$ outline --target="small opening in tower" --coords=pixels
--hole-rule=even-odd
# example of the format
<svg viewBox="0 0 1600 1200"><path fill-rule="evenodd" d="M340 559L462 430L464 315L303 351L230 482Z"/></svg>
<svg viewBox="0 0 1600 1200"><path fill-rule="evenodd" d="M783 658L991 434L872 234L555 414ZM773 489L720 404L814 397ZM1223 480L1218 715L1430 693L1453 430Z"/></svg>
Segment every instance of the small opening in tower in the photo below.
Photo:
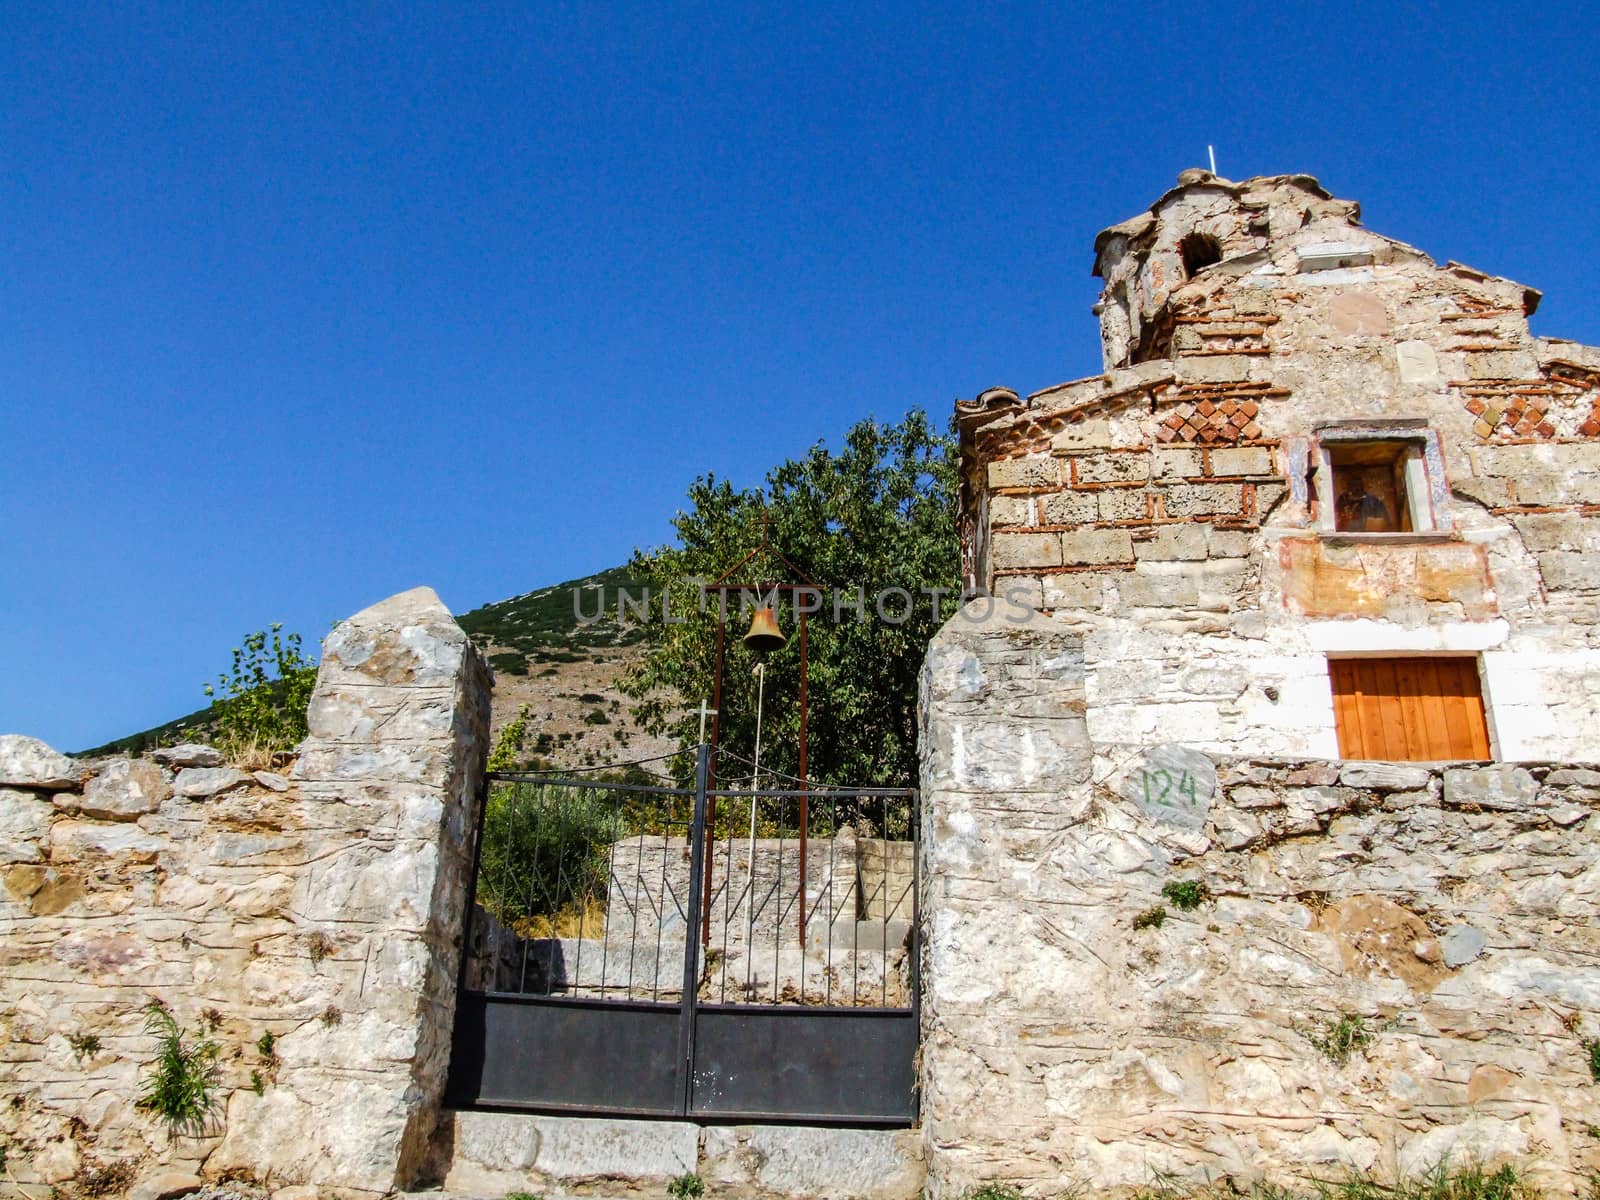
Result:
<svg viewBox="0 0 1600 1200"><path fill-rule="evenodd" d="M1220 244L1216 238L1208 234L1196 232L1187 235L1179 242L1179 251L1186 274L1191 278L1204 268L1221 261L1222 253Z"/></svg>

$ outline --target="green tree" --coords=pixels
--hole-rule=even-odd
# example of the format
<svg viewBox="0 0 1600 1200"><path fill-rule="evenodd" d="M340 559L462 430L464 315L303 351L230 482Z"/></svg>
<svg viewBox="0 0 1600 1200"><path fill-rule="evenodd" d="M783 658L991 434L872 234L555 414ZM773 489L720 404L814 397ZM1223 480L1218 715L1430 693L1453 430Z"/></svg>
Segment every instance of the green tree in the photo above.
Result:
<svg viewBox="0 0 1600 1200"><path fill-rule="evenodd" d="M700 590L760 543L765 528L768 544L823 590L822 608L809 618L809 776L835 784L906 786L916 780L916 691L921 662L931 636L958 603L959 549L956 527L957 475L953 440L934 431L924 412L914 409L894 424L865 419L850 429L837 452L818 442L804 457L775 466L762 486L742 490L709 475L696 479L674 524L678 544L635 553L629 572L651 590L651 651L622 682L641 725L690 745L698 736L697 706L713 695L717 601ZM798 773L799 624L791 599L777 614L790 643L767 660L762 767ZM754 659L740 642L749 619L734 597L729 604L720 744L748 758L754 753L757 702ZM738 582L799 582L775 555L764 551L733 575ZM672 620L666 620L661 596L668 595ZM863 614L850 605L859 594Z"/></svg>
<svg viewBox="0 0 1600 1200"><path fill-rule="evenodd" d="M292 748L307 736L307 711L317 675L317 661L302 654L300 634L283 635L281 623L273 623L268 630L247 634L241 647L233 648L230 671L219 676L218 684L204 686L206 696L218 697L215 706L218 747L232 758Z"/></svg>

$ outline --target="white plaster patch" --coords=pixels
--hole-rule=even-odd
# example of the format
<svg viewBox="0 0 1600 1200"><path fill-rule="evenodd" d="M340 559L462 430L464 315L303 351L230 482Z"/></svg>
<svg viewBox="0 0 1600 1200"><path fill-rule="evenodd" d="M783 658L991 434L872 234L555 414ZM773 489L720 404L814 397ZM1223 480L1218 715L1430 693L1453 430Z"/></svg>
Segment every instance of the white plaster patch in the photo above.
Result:
<svg viewBox="0 0 1600 1200"><path fill-rule="evenodd" d="M1365 618L1349 620L1311 620L1304 623L1305 636L1312 648L1325 653L1394 652L1476 652L1501 645L1508 636L1508 624L1503 618L1482 622L1437 622L1425 627L1411 628Z"/></svg>

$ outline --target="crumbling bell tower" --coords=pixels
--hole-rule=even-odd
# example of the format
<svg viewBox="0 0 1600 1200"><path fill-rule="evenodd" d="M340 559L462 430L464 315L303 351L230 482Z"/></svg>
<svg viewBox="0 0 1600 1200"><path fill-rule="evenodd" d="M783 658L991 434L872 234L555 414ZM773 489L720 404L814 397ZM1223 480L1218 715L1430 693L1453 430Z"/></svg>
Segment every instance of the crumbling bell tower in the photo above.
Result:
<svg viewBox="0 0 1600 1200"><path fill-rule="evenodd" d="M1181 172L1177 187L1164 194L1148 211L1104 230L1095 240L1094 274L1106 281L1098 304L1105 368L1110 369L1170 356L1183 311L1225 282L1247 274L1295 273L1299 262L1274 263L1274 247L1348 265L1373 261L1370 249L1351 242L1350 231L1359 228L1359 204L1334 198L1313 178L1305 175L1269 177L1234 183L1197 168Z"/></svg>

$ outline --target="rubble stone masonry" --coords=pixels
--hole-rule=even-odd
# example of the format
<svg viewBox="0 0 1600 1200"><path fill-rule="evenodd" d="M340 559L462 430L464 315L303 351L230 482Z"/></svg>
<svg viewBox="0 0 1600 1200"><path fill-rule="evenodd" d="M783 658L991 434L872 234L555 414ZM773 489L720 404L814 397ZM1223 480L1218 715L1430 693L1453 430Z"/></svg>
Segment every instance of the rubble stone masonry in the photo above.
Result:
<svg viewBox="0 0 1600 1200"><path fill-rule="evenodd" d="M1441 1160L1515 1158L1551 1189L1574 1192L1600 1164L1600 1088L1591 1075L1587 1039L1600 1037L1600 767L1569 764L1399 764L1206 755L1171 743L1136 749L1092 736L1084 637L1043 614L974 602L932 645L924 678L924 1127L931 1196L943 1199L999 1179L1046 1197L1075 1184L1093 1194L1150 1186L1161 1177L1294 1183L1356 1167L1388 1176L1429 1169ZM1185 912L1161 889L1182 880L1202 885L1208 900ZM1341 1060L1330 1052L1341 1022L1371 1039Z"/></svg>
<svg viewBox="0 0 1600 1200"><path fill-rule="evenodd" d="M144 758L76 762L22 736L0 738L0 1091L0 1139L11 1176L40 1196L56 1185L106 1189L152 1175L249 1178L275 1189L308 1184L326 1194L381 1194L416 1181L433 1132L447 1068L472 819L488 734L488 672L474 648L431 591L417 588L351 617L328 636L309 715L311 734L289 774L234 770L208 747L178 747ZM169 1136L158 1116L136 1107L156 1042L144 1029L144 1008L155 999L167 1005L189 1040L207 1035L219 1045L218 1106L197 1136Z"/></svg>

